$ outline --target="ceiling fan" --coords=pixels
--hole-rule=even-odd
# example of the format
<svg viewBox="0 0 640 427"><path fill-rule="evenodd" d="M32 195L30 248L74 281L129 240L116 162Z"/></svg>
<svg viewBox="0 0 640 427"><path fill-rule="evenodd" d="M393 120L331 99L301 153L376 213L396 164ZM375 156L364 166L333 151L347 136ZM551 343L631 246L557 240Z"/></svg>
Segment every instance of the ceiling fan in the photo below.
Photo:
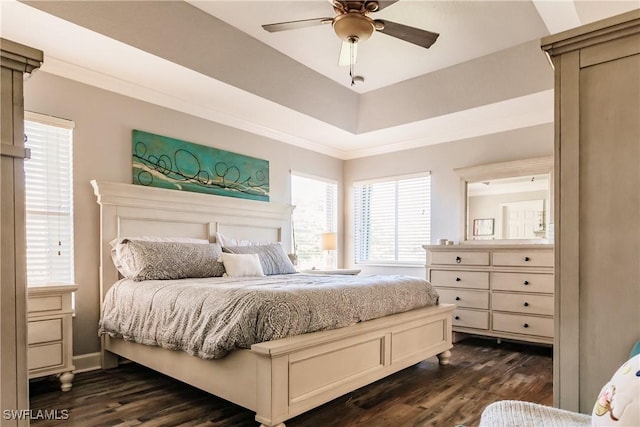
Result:
<svg viewBox="0 0 640 427"><path fill-rule="evenodd" d="M379 11L397 2L398 0L383 1L373 0L358 1L340 0L329 0L335 12L335 16L285 22L262 25L263 29L269 32L277 32L302 28L325 24L331 24L336 34L343 42L340 56L339 65L351 65L350 73L353 85L355 80L364 80L361 78L355 79L353 75L353 66L356 60L356 51L357 43L367 40L376 31L428 49L437 39L439 34L386 20L369 18L370 13Z"/></svg>

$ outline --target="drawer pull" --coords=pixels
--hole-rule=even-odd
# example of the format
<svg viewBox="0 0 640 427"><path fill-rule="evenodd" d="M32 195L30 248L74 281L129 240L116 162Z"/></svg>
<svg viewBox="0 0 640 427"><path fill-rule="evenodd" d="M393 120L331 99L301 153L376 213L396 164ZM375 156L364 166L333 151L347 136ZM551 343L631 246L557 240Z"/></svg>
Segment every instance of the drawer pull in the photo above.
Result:
<svg viewBox="0 0 640 427"><path fill-rule="evenodd" d="M529 328L529 327L528 323L526 323L522 326L525 328Z"/></svg>
<svg viewBox="0 0 640 427"><path fill-rule="evenodd" d="M456 257L456 263L461 263L461 257L457 256Z"/></svg>
<svg viewBox="0 0 640 427"><path fill-rule="evenodd" d="M526 256L524 257L524 261L528 262L529 261L531 260L530 257Z"/></svg>
<svg viewBox="0 0 640 427"><path fill-rule="evenodd" d="M455 316L455 320L460 320L460 317L459 316Z"/></svg>
<svg viewBox="0 0 640 427"><path fill-rule="evenodd" d="M455 296L455 300L457 301L460 301L461 298L457 296L456 298Z"/></svg>
<svg viewBox="0 0 640 427"><path fill-rule="evenodd" d="M524 307L528 307L529 305L529 303L528 302L524 302L523 306L524 304Z"/></svg>
<svg viewBox="0 0 640 427"><path fill-rule="evenodd" d="M522 283L526 286L527 284L528 286L530 282L526 280Z"/></svg>
<svg viewBox="0 0 640 427"><path fill-rule="evenodd" d="M461 278L460 277L456 277L456 282L460 282L461 280Z"/></svg>

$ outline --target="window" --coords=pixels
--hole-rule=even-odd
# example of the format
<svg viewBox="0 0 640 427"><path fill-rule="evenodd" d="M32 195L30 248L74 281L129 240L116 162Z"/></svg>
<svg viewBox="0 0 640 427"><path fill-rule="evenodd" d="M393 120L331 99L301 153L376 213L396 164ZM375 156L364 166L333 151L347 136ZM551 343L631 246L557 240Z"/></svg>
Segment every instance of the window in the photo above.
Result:
<svg viewBox="0 0 640 427"><path fill-rule="evenodd" d="M430 192L431 182L429 173L417 175L389 178L381 180L354 183L354 212L355 260L356 264L423 264L425 255L422 245L430 243Z"/></svg>
<svg viewBox="0 0 640 427"><path fill-rule="evenodd" d="M292 172L291 179L291 195L292 203L295 207L293 214L293 225L295 250L298 256L298 269L313 268L311 267L321 268L329 265L335 268L335 261L336 257L321 250L320 235L325 232L335 232L337 228L337 183L320 178L311 177Z"/></svg>
<svg viewBox="0 0 640 427"><path fill-rule="evenodd" d="M31 152L31 158L25 161L27 258L27 284L32 285L45 284L49 282L74 283L73 225L72 164L72 136L73 122L29 112L25 112L25 128L26 146Z"/></svg>

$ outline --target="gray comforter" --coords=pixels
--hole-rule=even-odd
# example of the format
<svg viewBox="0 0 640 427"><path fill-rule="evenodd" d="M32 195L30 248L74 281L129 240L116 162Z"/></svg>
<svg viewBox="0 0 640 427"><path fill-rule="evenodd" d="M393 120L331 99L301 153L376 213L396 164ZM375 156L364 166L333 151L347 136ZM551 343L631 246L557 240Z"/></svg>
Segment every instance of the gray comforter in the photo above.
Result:
<svg viewBox="0 0 640 427"><path fill-rule="evenodd" d="M262 277L240 278L221 277L197 279L142 281L120 280L107 293L99 326L99 333L140 343L178 350L207 359L224 357L229 351L240 348L250 348L251 344L317 331L341 328L360 322L438 303L438 294L426 280L403 276L352 276L291 274Z"/></svg>

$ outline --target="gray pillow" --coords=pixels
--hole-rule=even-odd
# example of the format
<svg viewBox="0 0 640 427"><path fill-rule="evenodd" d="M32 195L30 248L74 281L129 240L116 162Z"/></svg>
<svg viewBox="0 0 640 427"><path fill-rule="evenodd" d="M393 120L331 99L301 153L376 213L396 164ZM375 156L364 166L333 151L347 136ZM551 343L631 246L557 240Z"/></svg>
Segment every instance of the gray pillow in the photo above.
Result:
<svg viewBox="0 0 640 427"><path fill-rule="evenodd" d="M209 277L221 277L225 272L223 264L218 261L222 251L218 244L208 244L173 242L165 242L143 241L125 239L115 247L118 261L119 270L124 277L137 281L146 280L160 280Z"/></svg>
<svg viewBox="0 0 640 427"><path fill-rule="evenodd" d="M163 242L197 243L200 244L209 244L209 240L202 239L179 237L169 237L147 236L136 236L134 237L118 237L109 242L111 247L111 254L112 260L118 271L125 277L128 275L122 272L124 271L128 271L126 266L123 266L120 260L119 249L122 249L122 243L126 240L144 241Z"/></svg>
<svg viewBox="0 0 640 427"><path fill-rule="evenodd" d="M288 274L297 273L296 269L282 247L279 243L273 243L273 244L250 246L226 246L222 248L223 252L238 254L258 254L264 275Z"/></svg>

